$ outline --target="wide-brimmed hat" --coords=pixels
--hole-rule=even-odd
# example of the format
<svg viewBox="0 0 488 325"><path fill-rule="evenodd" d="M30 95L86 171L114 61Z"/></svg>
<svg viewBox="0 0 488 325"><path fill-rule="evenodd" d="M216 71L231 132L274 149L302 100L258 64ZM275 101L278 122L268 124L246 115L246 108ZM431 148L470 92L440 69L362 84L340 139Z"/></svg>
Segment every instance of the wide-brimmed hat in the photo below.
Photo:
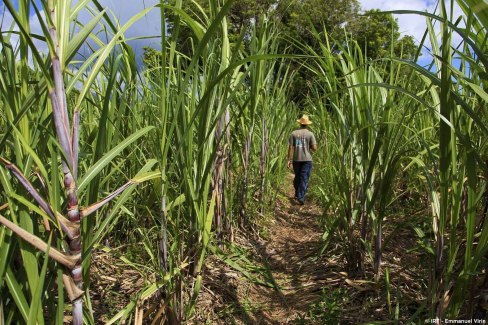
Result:
<svg viewBox="0 0 488 325"><path fill-rule="evenodd" d="M299 120L297 120L298 123L302 125L308 125L312 124L312 120L311 122L308 116L304 114Z"/></svg>

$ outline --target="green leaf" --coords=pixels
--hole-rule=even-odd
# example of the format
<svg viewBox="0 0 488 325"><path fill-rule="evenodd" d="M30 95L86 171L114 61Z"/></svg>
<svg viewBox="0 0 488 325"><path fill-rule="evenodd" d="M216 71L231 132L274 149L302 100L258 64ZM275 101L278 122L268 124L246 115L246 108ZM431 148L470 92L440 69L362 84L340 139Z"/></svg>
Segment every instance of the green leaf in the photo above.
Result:
<svg viewBox="0 0 488 325"><path fill-rule="evenodd" d="M138 183L146 182L147 181L156 179L161 178L161 172L159 171L154 171L152 172L147 172L139 175L133 178L132 179L133 182Z"/></svg>
<svg viewBox="0 0 488 325"><path fill-rule="evenodd" d="M105 10L97 15L86 24L82 26L82 27L74 37L72 37L68 45L66 61L61 63L64 65L68 64L71 60L76 54L79 49L84 43L90 34L93 30L99 23L105 12ZM71 20L66 20L69 21Z"/></svg>
<svg viewBox="0 0 488 325"><path fill-rule="evenodd" d="M52 235L51 235L48 242L48 246L44 256L44 261L39 278L35 292L34 296L32 298L32 302L30 308L29 314L29 318L27 324L29 325L44 324L43 313L43 306L40 304L43 300L43 292L44 282L46 277L47 269L49 258L49 251L51 244Z"/></svg>
<svg viewBox="0 0 488 325"><path fill-rule="evenodd" d="M185 201L185 196L184 194L180 194L176 199L172 201L168 204L167 205L166 209L166 213L176 207L184 203Z"/></svg>
<svg viewBox="0 0 488 325"><path fill-rule="evenodd" d="M85 251L91 250L94 245L98 244L107 233L111 230L114 225L115 219L119 214L119 210L120 210L127 200L131 198L133 192L137 185L133 184L126 189L120 196L108 214L104 216L97 229L95 233L90 235L90 242L83 247ZM140 170L139 174L144 174L154 166L158 162L155 160L149 160L144 167Z"/></svg>
<svg viewBox="0 0 488 325"><path fill-rule="evenodd" d="M83 190L96 175L105 167L112 162L115 157L119 154L128 146L146 134L154 128L153 126L148 126L136 132L127 138L111 150L106 154L91 167L88 170L83 176L80 181L78 185L78 191L82 192Z"/></svg>
<svg viewBox="0 0 488 325"><path fill-rule="evenodd" d="M9 292L13 298L13 299L19 310L22 317L26 323L29 321L29 316L30 310L25 297L23 291L21 287L17 281L13 272L8 265L7 270L5 277L5 281L9 290Z"/></svg>
<svg viewBox="0 0 488 325"><path fill-rule="evenodd" d="M0 230L0 288L2 288L3 287L4 277L7 267L9 261L8 258L9 249L11 248L11 231L5 227L1 227ZM2 318L0 317L0 319L4 319Z"/></svg>
<svg viewBox="0 0 488 325"><path fill-rule="evenodd" d="M63 270L60 268L58 268L57 273L56 280L57 278L57 294L58 296L57 303L56 324L60 325L64 323L64 308L65 304L64 297L64 291L63 274Z"/></svg>
<svg viewBox="0 0 488 325"><path fill-rule="evenodd" d="M140 12L135 15L125 24L119 28L115 34L111 39L97 54L98 58L95 64L90 68L90 72L87 79L84 81L83 86L76 102L75 107L79 108L91 88L93 83L96 79L104 65L106 60L118 42L121 42L123 38L123 33L138 20L146 15L150 11L155 7L149 7Z"/></svg>

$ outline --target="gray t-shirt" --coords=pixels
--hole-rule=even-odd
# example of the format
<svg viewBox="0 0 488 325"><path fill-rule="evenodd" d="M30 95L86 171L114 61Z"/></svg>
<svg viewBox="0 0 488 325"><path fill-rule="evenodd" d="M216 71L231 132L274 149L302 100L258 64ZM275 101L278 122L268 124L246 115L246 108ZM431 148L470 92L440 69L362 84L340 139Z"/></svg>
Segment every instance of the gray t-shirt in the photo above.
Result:
<svg viewBox="0 0 488 325"><path fill-rule="evenodd" d="M294 148L293 161L312 161L312 157L310 153L310 147L317 144L314 134L309 130L305 128L301 128L293 131L289 139L289 145L292 145Z"/></svg>

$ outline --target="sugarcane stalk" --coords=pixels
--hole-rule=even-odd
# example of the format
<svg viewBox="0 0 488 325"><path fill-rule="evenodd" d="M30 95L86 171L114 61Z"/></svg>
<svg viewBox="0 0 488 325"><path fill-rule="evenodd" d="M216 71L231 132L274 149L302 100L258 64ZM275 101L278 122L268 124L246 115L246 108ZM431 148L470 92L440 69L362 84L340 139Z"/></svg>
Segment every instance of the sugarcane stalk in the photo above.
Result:
<svg viewBox="0 0 488 325"><path fill-rule="evenodd" d="M374 271L377 282L379 279L379 275L382 257L382 225L381 220L377 220L377 225L374 250Z"/></svg>
<svg viewBox="0 0 488 325"><path fill-rule="evenodd" d="M224 193L230 191L231 167L231 159L232 155L231 148L231 140L230 117L230 111L227 105L225 113L226 139L226 145L224 149L225 171L225 187L223 183L223 197L226 197ZM230 236L228 240L233 241L232 216L232 212L230 208L228 208L228 202L224 198L223 206L223 210L226 232Z"/></svg>
<svg viewBox="0 0 488 325"><path fill-rule="evenodd" d="M214 212L214 218L213 222L219 242L221 242L223 233L222 229L223 207L223 179L222 181L224 162L223 164L224 149L222 145L223 126L224 122L224 117L222 116L217 124L215 134L216 132L215 140L217 147L215 154L214 163L212 182L213 192L215 193L216 201Z"/></svg>
<svg viewBox="0 0 488 325"><path fill-rule="evenodd" d="M244 169L243 173L242 186L241 201L240 218L241 226L243 226L245 222L246 215L247 195L248 178L250 153L251 147L252 137L254 125L251 125L248 134L244 150L243 165Z"/></svg>
<svg viewBox="0 0 488 325"><path fill-rule="evenodd" d="M262 120L262 141L261 145L260 166L261 181L260 196L260 213L263 214L264 212L265 186L266 180L265 181L266 173L266 163L268 155L267 131L266 126L266 119L263 115Z"/></svg>
<svg viewBox="0 0 488 325"><path fill-rule="evenodd" d="M168 256L168 246L167 227L166 204L166 196L163 194L162 198L161 199L161 219L162 223L161 228L160 253L160 259L161 269L165 272L169 271ZM164 193L164 188L161 192Z"/></svg>
<svg viewBox="0 0 488 325"><path fill-rule="evenodd" d="M73 165L72 169L74 178L77 179L78 170L79 150L79 129L80 117L80 113L79 109L75 109L75 111L73 115L72 134L72 141L71 143L73 155Z"/></svg>
<svg viewBox="0 0 488 325"><path fill-rule="evenodd" d="M367 202L366 197L365 190L363 187L361 190L362 201L362 205L360 218L361 222L361 238L364 242L366 239L366 237L368 233L368 215L366 211L367 207Z"/></svg>
<svg viewBox="0 0 488 325"><path fill-rule="evenodd" d="M56 26L56 14L53 0L48 0L48 9L51 19L52 24L49 25L49 31L54 47L54 53L51 53L52 66L55 92L51 91L49 92L51 100L56 131L59 140L64 154L63 166L64 184L66 194L67 210L68 219L75 227L75 233L73 237L68 239L69 251L69 255L74 256L81 255L81 249L82 249L80 224L81 216L78 204L78 196L74 174L76 175L75 167L77 166L77 161L78 153L73 153L73 149L78 149L77 136L78 132L79 118L78 112L74 117L73 136L70 133L70 128L65 90L63 74L60 59L60 52ZM83 309L82 294L74 299L73 304L73 324L80 325L83 323ZM80 259L70 272L75 285L78 290L83 291L82 266Z"/></svg>

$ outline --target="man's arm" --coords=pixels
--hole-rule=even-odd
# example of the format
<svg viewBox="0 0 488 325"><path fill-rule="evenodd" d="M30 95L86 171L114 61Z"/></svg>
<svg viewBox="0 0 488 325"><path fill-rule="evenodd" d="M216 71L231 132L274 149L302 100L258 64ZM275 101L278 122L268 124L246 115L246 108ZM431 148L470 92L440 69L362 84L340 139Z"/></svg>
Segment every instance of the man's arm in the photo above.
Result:
<svg viewBox="0 0 488 325"><path fill-rule="evenodd" d="M293 157L294 150L294 146L293 145L289 145L288 154L288 160L287 164L288 168L291 168Z"/></svg>
<svg viewBox="0 0 488 325"><path fill-rule="evenodd" d="M311 151L315 152L317 149L317 142L313 133L311 135L310 143L311 143L310 147L309 147Z"/></svg>

